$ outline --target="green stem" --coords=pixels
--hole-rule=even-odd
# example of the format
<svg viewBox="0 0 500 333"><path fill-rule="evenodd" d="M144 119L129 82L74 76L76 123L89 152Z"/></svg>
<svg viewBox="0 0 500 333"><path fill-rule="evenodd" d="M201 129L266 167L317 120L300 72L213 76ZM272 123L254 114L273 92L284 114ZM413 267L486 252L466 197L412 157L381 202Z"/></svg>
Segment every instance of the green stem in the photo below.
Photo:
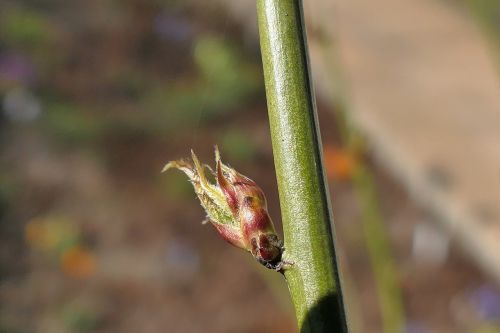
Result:
<svg viewBox="0 0 500 333"><path fill-rule="evenodd" d="M362 165L359 165L353 177L354 187L361 206L363 226L363 230L374 273L376 283L384 330L384 332L391 333L403 332L404 324L404 308L402 302L402 297L398 281L398 272L393 258L387 233L385 229L383 218L380 211L375 185L368 169Z"/></svg>
<svg viewBox="0 0 500 333"><path fill-rule="evenodd" d="M298 0L257 0L258 19L271 133L281 207L286 251L284 260L295 262L285 273L301 332L348 332L338 272L331 225L332 217L327 185L324 174L317 117L310 77L306 41L303 20L302 2Z"/></svg>

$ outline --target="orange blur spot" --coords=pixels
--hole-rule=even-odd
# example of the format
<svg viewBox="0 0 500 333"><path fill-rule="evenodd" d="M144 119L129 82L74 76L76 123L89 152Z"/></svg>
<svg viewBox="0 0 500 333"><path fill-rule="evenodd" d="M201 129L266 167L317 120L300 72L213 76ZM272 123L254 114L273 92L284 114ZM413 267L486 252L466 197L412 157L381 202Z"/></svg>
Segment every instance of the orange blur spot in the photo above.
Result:
<svg viewBox="0 0 500 333"><path fill-rule="evenodd" d="M90 251L80 246L74 246L66 251L62 254L60 263L62 271L67 275L71 277L76 278L82 279L90 277L95 272L96 268L96 263L94 257Z"/></svg>
<svg viewBox="0 0 500 333"><path fill-rule="evenodd" d="M345 180L350 179L352 175L357 164L357 161L354 155L349 151L345 149L331 145L326 145L324 149L323 153L326 170L327 175L329 180Z"/></svg>

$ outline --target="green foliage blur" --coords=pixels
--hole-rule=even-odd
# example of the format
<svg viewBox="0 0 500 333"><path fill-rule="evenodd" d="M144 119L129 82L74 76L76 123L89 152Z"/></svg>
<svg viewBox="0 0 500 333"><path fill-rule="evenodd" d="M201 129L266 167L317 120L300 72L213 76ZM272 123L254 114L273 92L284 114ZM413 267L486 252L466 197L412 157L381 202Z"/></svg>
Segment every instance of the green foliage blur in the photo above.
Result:
<svg viewBox="0 0 500 333"><path fill-rule="evenodd" d="M214 29L207 29L200 23L179 21L170 15L163 17L157 13L167 13L171 5L175 11L183 6L178 4L159 4L153 1L144 5L146 9L142 15L154 22L141 33L127 35L129 40L122 40L126 30L127 20L134 19L134 2L103 4L103 10L110 6L119 13L106 22L91 18L92 12L81 11L81 21L88 21L83 25L77 21L73 24L57 13L55 4L37 7L14 3L6 7L0 15L0 48L6 54L19 58L22 66L28 67L30 78L0 76L0 93L7 94L9 90L21 86L28 89L36 98L42 111L35 125L53 137L55 141L62 142L67 146L98 143L107 137L115 135L140 135L160 138L193 127L197 127L239 110L239 105L262 93L262 76L258 60L246 58L237 50L232 34L219 35ZM177 36L169 31L155 31L155 23L162 20ZM186 49L191 55L191 59L180 59L175 52L176 48ZM147 58L151 58L146 68L141 65Z"/></svg>
<svg viewBox="0 0 500 333"><path fill-rule="evenodd" d="M244 60L238 53L226 40L209 35L199 37L194 43L193 59L196 71L196 77L178 81L173 84L166 86L159 85L146 94L143 101L144 109L150 110L154 114L149 125L153 128L159 126L156 130L173 130L187 126L196 125L201 121L208 121L218 116L237 111L237 106L256 94L261 88L261 75L257 66Z"/></svg>
<svg viewBox="0 0 500 333"><path fill-rule="evenodd" d="M491 41L492 47L496 57L497 67L500 72L500 0L460 0L470 11L474 16L486 34L488 39Z"/></svg>

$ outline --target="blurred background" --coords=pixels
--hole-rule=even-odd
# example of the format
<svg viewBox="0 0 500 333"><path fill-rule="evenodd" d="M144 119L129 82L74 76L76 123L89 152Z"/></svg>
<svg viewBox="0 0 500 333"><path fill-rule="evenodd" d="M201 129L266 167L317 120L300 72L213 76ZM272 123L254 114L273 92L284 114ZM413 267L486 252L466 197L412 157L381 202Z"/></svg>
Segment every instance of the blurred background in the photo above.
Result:
<svg viewBox="0 0 500 333"><path fill-rule="evenodd" d="M254 1L246 0L107 0L2 0L0 10L0 332L296 332L295 320L286 285L279 275L263 268L249 255L224 243L210 226L200 224L205 215L184 175L174 172L159 174L166 161L183 157L193 148L204 161L213 161L213 144L220 145L224 161L255 180L267 194L270 212L280 231L279 207L266 109ZM327 175L330 185L346 300L354 332L409 332L500 332L500 90L499 86L500 0L431 0L423 1L311 0L304 3Z"/></svg>

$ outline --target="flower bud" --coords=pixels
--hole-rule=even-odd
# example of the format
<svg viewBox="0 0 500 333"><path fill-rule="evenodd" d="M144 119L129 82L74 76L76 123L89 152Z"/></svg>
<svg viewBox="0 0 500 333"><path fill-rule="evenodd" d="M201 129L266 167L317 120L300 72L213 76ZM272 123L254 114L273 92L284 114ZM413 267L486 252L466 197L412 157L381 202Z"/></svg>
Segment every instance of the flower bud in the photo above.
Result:
<svg viewBox="0 0 500 333"><path fill-rule="evenodd" d="M282 261L283 244L276 234L273 223L267 211L267 202L263 192L254 181L221 162L219 150L215 147L216 169L215 173L208 165L202 165L192 150L191 155L191 161L183 160L172 161L166 164L163 171L173 168L177 168L185 173L191 182L200 201L207 214L207 219L225 240L235 246L249 251L260 263L269 268L280 270L284 267ZM205 175L205 169L211 170L216 179L216 184L211 183Z"/></svg>

